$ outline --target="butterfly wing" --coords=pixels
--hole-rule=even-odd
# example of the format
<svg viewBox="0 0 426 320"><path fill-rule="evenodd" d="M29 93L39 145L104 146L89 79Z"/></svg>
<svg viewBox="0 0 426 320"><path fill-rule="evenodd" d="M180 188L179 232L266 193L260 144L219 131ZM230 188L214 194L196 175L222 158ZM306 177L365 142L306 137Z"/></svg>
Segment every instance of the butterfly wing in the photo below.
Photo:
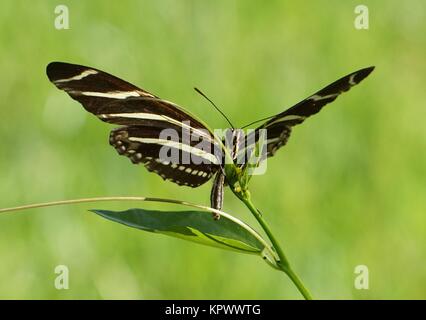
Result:
<svg viewBox="0 0 426 320"><path fill-rule="evenodd" d="M142 163L147 169L176 184L196 187L208 181L220 166L218 147L213 135L201 122L177 105L167 101L114 76L94 68L59 62L52 62L47 67L48 79L60 89L65 91L74 99L81 103L85 109L103 121L123 126L112 131L110 137L110 144L115 147L119 154L127 156L134 163ZM160 157L160 152L165 147L170 153L179 156L171 161ZM164 129L171 130L175 133L174 140L160 139Z"/></svg>
<svg viewBox="0 0 426 320"><path fill-rule="evenodd" d="M297 125L305 121L305 119L317 113L327 104L332 102L341 94L347 91L352 87L358 84L374 70L374 67L369 67L354 72L336 81L319 91L305 99L283 112L275 116L250 133L246 141L259 141L259 129L266 129L267 138L266 143L266 156L273 156L277 150L286 144L290 136L293 126Z"/></svg>
<svg viewBox="0 0 426 320"><path fill-rule="evenodd" d="M171 140L161 138L162 131L162 127L149 126L131 125L129 126L119 127L113 130L110 135L110 143L117 151L121 155L125 155L135 164L143 164L148 170L161 176L164 180L168 180L177 184L193 187L197 187L208 181L220 166L219 162L213 153L204 148L199 148L197 141L192 141L185 143L181 140L181 136L175 138Z"/></svg>
<svg viewBox="0 0 426 320"><path fill-rule="evenodd" d="M51 62L46 69L47 76L52 83L60 89L65 91L74 99L80 102L86 110L96 115L99 108L110 102L113 99L124 100L130 97L155 97L154 95L112 75L94 68L79 65L60 62Z"/></svg>

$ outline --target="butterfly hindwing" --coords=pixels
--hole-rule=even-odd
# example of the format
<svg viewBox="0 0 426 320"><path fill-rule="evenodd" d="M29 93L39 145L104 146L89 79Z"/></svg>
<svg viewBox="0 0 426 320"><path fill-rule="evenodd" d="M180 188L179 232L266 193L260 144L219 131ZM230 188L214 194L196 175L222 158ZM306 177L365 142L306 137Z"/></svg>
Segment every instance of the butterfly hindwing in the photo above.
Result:
<svg viewBox="0 0 426 320"><path fill-rule="evenodd" d="M197 146L197 141L192 141L187 145L179 141L160 139L161 135L161 128L146 126L125 126L114 129L110 135L110 144L116 149L119 154L127 156L134 164L143 164L150 171L160 175L163 179L171 181L179 185L184 185L192 187L196 187L208 181L219 168L219 161L212 152L201 149Z"/></svg>

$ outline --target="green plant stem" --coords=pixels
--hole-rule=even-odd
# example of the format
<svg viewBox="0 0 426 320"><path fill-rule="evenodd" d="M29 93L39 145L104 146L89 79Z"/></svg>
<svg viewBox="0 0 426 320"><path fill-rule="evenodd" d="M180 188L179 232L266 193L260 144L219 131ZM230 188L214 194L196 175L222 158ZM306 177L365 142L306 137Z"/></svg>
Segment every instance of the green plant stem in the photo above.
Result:
<svg viewBox="0 0 426 320"><path fill-rule="evenodd" d="M25 205L7 208L0 208L0 214L46 207L87 203L103 202L110 201L136 201L155 202L177 204L200 209L211 212L217 215L226 217L226 218L239 224L245 228L249 232L263 244L272 258L275 253L272 247L255 230L240 221L233 216L225 212L213 208L184 201L172 199L150 197L132 196L110 196L108 197L103 197L85 198L66 200L55 201ZM271 265L274 269L280 269L275 265Z"/></svg>
<svg viewBox="0 0 426 320"><path fill-rule="evenodd" d="M308 300L313 300L312 296L300 279L290 266L289 262L282 249L279 243L273 234L269 226L264 218L257 208L252 204L250 197L248 192L246 195L242 196L237 195L252 213L255 217L268 237L280 260L278 263L280 270L287 274L287 275L291 280L305 299Z"/></svg>
<svg viewBox="0 0 426 320"><path fill-rule="evenodd" d="M0 208L0 214L4 213L13 212L24 210L32 209L55 206L76 204L89 203L100 202L123 201L135 201L158 202L169 203L174 204L178 204L201 209L209 211L220 214L224 214L224 212L208 207L187 202L178 200L170 199L149 197L131 196L111 196L109 197L103 197L85 198L66 200L55 201L40 203L26 205L7 208Z"/></svg>
<svg viewBox="0 0 426 320"><path fill-rule="evenodd" d="M141 197L121 196L113 196L109 197L85 198L68 200L47 202L14 207L0 209L0 214L38 208L63 205L77 204L94 202L117 201L146 201L161 202L179 204L202 209L224 215L225 213L215 209L183 201L170 199ZM278 256L279 260L277 264L280 270L287 274L287 275L292 281L304 297L305 299L309 300L313 299L311 295L305 287L300 279L291 268L287 259L281 247L261 214L253 204L250 199L249 192L244 197L239 194L236 194L238 198L242 200L255 217L270 240L275 251Z"/></svg>

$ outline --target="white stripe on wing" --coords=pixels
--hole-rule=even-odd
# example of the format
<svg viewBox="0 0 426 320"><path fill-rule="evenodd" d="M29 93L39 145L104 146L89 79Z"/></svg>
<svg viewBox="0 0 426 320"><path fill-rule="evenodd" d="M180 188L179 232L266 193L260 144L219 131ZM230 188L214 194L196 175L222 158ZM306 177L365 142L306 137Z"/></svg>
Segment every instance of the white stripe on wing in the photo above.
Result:
<svg viewBox="0 0 426 320"><path fill-rule="evenodd" d="M149 144L156 144L174 148L190 153L193 155L200 157L209 161L214 164L218 165L220 164L218 160L214 154L205 151L191 146L183 143L170 140L153 138L145 138L133 137L129 137L128 140L130 141Z"/></svg>

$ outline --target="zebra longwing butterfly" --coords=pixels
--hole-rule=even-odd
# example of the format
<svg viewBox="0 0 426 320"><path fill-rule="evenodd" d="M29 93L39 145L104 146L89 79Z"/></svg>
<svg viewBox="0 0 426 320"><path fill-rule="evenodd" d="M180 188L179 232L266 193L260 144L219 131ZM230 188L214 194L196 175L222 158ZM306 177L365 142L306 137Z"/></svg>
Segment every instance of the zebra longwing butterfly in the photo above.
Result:
<svg viewBox="0 0 426 320"><path fill-rule="evenodd" d="M202 122L174 103L167 101L114 76L94 68L61 62L52 62L47 67L47 76L56 87L67 92L71 97L81 103L85 109L103 121L121 126L112 130L109 141L119 154L127 156L135 164L143 164L147 169L176 184L197 187L208 181L216 173L211 194L211 206L221 210L223 203L223 188L226 182L221 159L215 151L224 147L217 140L214 135ZM333 101L342 93L359 83L373 71L374 67L369 67L354 72L336 81L283 112L271 117L248 135L256 142L259 138L260 129L265 129L267 134L266 157L273 156L277 150L286 144L293 126L301 123L308 117L319 112L327 104ZM181 164L163 161L159 155L161 148L165 145L179 152L182 157L186 156L190 161L185 164ZM209 152L197 147L199 141L185 142L183 138L184 130L188 130L211 144L213 151ZM177 143L159 138L163 129L174 129L179 135ZM239 150L243 150L246 146L242 144L238 138L239 134L233 134L232 158L235 159Z"/></svg>

